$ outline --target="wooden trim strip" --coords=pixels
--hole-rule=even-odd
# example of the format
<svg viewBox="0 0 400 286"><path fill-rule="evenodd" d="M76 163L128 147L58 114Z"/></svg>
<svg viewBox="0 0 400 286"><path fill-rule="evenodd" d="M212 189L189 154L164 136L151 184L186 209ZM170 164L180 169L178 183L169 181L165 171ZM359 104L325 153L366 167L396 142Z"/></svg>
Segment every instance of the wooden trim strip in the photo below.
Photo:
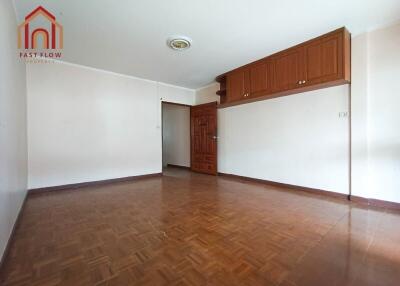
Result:
<svg viewBox="0 0 400 286"><path fill-rule="evenodd" d="M192 105L183 104L179 103L170 102L166 101L162 101L162 104L174 105L178 106L191 107Z"/></svg>
<svg viewBox="0 0 400 286"><path fill-rule="evenodd" d="M376 199L367 198L356 196L351 196L351 200L356 203L369 206L382 208L394 210L400 210L400 203L393 202Z"/></svg>
<svg viewBox="0 0 400 286"><path fill-rule="evenodd" d="M188 166L184 166L172 164L167 164L167 167L179 168L184 169L190 170L190 167Z"/></svg>
<svg viewBox="0 0 400 286"><path fill-rule="evenodd" d="M28 194L31 195L48 192L64 190L69 189L77 189L87 187L99 186L111 184L115 183L133 181L142 179L158 177L162 176L162 173L153 173L151 174L125 177L119 178L102 180L89 182L85 182L72 184L61 185L57 186L45 187L41 188L29 189Z"/></svg>
<svg viewBox="0 0 400 286"><path fill-rule="evenodd" d="M263 184L272 186L285 188L287 189L300 191L309 193L314 194L322 195L337 198L344 199L348 200L348 196L349 195L340 193L328 191L320 189L311 188L288 184L276 182L267 180L248 177L230 174L223 173L219 172L218 175L224 176L228 177L245 181L255 182Z"/></svg>
<svg viewBox="0 0 400 286"><path fill-rule="evenodd" d="M393 202L375 199L366 198L362 197L345 194L318 189L311 188L294 185L265 180L242 176L230 174L223 173L219 172L218 175L223 176L229 177L235 179L250 182L254 182L272 186L280 187L285 188L291 190L301 191L313 194L321 195L331 197L342 199L350 201L355 204L366 205L381 208L395 210L400 210L400 203Z"/></svg>
<svg viewBox="0 0 400 286"><path fill-rule="evenodd" d="M217 101L216 101L212 101L214 102L203 103L203 104L191 106L192 110L193 109L208 107L212 107L219 104L218 103Z"/></svg>
<svg viewBox="0 0 400 286"><path fill-rule="evenodd" d="M11 232L9 237L5 248L2 256L0 260L0 275L2 272L3 266L5 265L7 257L8 257L11 246L14 240L15 233L21 221L21 219L23 212L24 211L28 195L28 191L27 191L24 198L23 202L20 209L16 220L14 224Z"/></svg>

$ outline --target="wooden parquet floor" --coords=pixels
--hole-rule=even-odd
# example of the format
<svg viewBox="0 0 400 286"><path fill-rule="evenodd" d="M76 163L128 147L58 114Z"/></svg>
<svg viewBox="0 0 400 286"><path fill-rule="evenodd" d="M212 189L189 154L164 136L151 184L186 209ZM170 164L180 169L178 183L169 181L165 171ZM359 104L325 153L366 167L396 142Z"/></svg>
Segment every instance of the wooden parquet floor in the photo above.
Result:
<svg viewBox="0 0 400 286"><path fill-rule="evenodd" d="M139 181L33 195L29 196L8 257L0 275L2 286L21 285L102 285L250 285L312 286L347 285L400 285L400 214L382 209L371 209L342 201L304 193L285 190L256 183L246 183L236 179L197 174L178 169L168 169L163 177L143 179Z"/></svg>

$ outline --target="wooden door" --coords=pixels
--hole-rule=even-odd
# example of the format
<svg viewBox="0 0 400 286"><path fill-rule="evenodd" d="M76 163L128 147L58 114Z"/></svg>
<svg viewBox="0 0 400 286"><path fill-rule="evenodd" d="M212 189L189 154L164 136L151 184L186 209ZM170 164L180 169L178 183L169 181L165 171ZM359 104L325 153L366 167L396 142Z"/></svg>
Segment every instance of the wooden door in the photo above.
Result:
<svg viewBox="0 0 400 286"><path fill-rule="evenodd" d="M250 67L250 96L255 97L265 95L271 93L273 90L273 74L274 72L273 67L273 63L270 59L266 59L259 63L252 64Z"/></svg>
<svg viewBox="0 0 400 286"><path fill-rule="evenodd" d="M279 54L273 57L274 59L274 91L278 92L296 88L301 87L303 79L305 80L304 52L304 47L299 47L297 48L293 48Z"/></svg>
<svg viewBox="0 0 400 286"><path fill-rule="evenodd" d="M209 103L191 107L191 170L193 171L215 175L217 174L217 101L212 103Z"/></svg>
<svg viewBox="0 0 400 286"><path fill-rule="evenodd" d="M343 33L337 33L333 35L313 41L305 46L306 80L305 84L309 85L327 82L343 77Z"/></svg>
<svg viewBox="0 0 400 286"><path fill-rule="evenodd" d="M237 70L232 72L227 75L227 101L230 102L246 99L249 95L250 74L248 68L242 68L244 69Z"/></svg>

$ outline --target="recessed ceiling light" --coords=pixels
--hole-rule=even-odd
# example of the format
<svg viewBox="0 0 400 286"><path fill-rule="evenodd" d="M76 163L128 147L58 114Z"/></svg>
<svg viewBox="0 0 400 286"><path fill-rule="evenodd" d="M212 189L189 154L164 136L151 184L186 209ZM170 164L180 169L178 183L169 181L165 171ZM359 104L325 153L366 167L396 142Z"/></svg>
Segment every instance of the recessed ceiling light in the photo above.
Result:
<svg viewBox="0 0 400 286"><path fill-rule="evenodd" d="M189 48L190 48L192 41L190 38L183 36L173 36L168 39L167 43L169 47L175 50L185 50Z"/></svg>

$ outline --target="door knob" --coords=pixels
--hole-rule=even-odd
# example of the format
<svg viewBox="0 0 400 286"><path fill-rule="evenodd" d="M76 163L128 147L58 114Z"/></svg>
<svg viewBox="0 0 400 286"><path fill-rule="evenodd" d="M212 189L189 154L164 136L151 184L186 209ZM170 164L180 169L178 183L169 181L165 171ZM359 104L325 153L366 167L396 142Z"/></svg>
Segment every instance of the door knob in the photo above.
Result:
<svg viewBox="0 0 400 286"><path fill-rule="evenodd" d="M299 82L298 80L298 84L301 85L302 83L301 79Z"/></svg>
<svg viewBox="0 0 400 286"><path fill-rule="evenodd" d="M305 79L304 81L303 79L302 84L306 83Z"/></svg>

